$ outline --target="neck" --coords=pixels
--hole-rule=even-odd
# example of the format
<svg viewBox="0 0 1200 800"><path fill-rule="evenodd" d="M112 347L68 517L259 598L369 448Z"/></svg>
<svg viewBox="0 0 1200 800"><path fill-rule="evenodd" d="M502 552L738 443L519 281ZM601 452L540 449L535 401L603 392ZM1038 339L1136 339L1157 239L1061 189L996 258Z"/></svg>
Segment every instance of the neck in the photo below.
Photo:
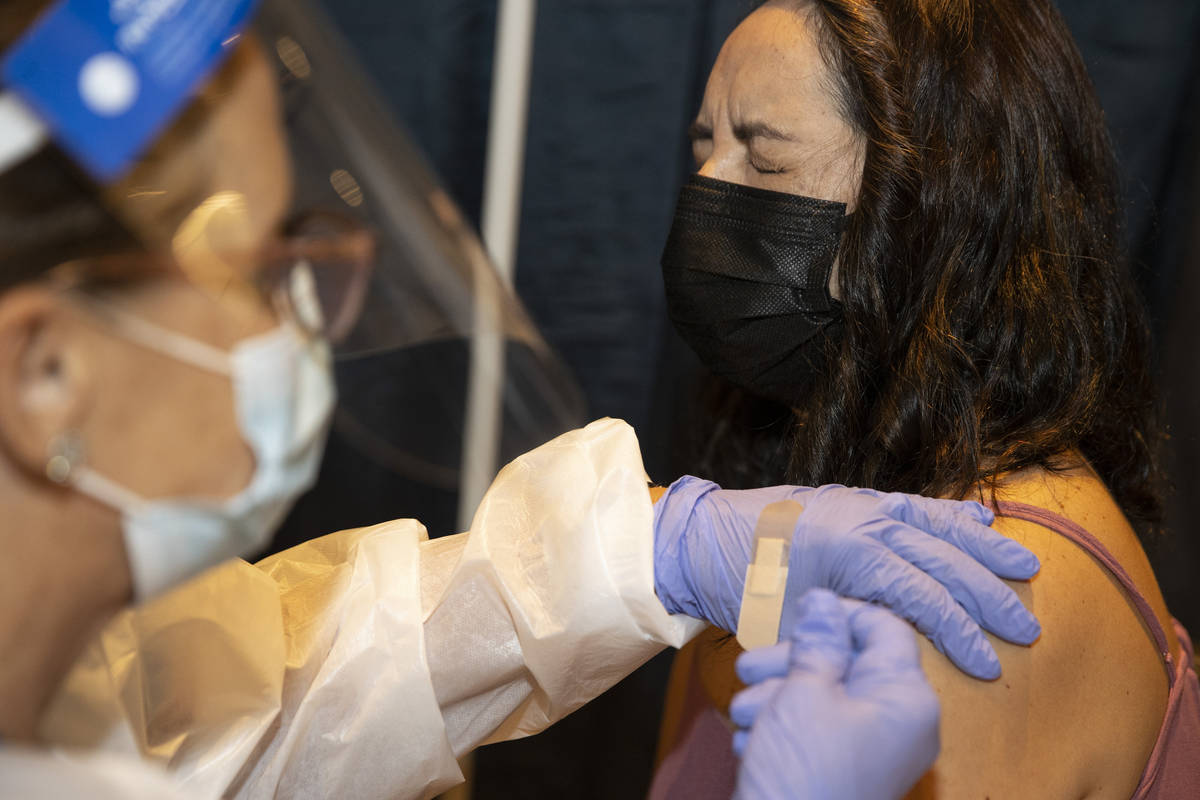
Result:
<svg viewBox="0 0 1200 800"><path fill-rule="evenodd" d="M32 740L39 717L80 652L98 628L128 601L131 583L117 516L74 492L14 473L8 464L0 464L0 508L5 510L0 535L0 629L0 737L11 741Z"/></svg>

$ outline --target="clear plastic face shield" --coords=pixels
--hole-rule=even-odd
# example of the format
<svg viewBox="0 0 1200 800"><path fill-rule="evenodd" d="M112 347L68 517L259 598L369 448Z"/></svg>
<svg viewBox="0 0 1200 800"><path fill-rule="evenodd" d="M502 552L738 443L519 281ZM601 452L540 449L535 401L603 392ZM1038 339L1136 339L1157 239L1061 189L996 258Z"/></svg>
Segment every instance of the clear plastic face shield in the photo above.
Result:
<svg viewBox="0 0 1200 800"><path fill-rule="evenodd" d="M326 20L302 1L188 0L169 5L121 0L97 4L99 40L72 41L82 52L57 65L67 88L37 85L50 79L36 63L57 36L79 27L82 1L55 4L8 53L0 99L0 178L13 177L50 149L64 152L100 208L126 236L80 234L74 245L70 229L38 253L53 253L38 279L86 289L87 302L106 325L143 346L149 358L168 355L232 377L236 396L246 381L263 383L264 355L238 370L238 345L286 328L299 350L327 348L337 389L327 459L317 489L291 515L295 540L400 516L423 518L434 535L453 531L464 473L472 467L492 471L504 461L581 422L579 393L507 287L494 272L477 238L378 100ZM168 84L190 68L197 73L187 96L155 124L156 104L170 105ZM6 271L34 269L27 254L2 266ZM154 131L139 142L120 134L122 117L134 132ZM65 483L73 480L70 451L59 462ZM49 97L74 93L71 108L56 108ZM270 443L247 441L260 464ZM244 440L247 413L238 407ZM265 543L242 541L243 552ZM297 419L316 412L289 411ZM156 292L169 298L154 306Z"/></svg>

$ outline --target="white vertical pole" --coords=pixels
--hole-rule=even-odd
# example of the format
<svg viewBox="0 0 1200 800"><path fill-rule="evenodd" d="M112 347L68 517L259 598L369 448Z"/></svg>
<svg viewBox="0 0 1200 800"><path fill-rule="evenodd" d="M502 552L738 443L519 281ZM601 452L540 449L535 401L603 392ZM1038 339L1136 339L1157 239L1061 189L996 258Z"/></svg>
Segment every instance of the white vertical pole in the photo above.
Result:
<svg viewBox="0 0 1200 800"><path fill-rule="evenodd" d="M536 0L500 0L489 122L489 131L481 224L484 243L501 276L511 285L518 237L526 137L526 129L536 7Z"/></svg>
<svg viewBox="0 0 1200 800"><path fill-rule="evenodd" d="M484 245L504 284L511 288L514 272L519 226L536 0L499 0L481 223ZM505 343L502 298L494 294L489 276L477 276L476 285L467 404L462 456L458 513L459 531L467 530L478 505L498 468L505 367ZM444 800L469 800L472 793L474 765L471 754L459 760L467 781L443 795ZM477 270L488 266L476 264Z"/></svg>
<svg viewBox="0 0 1200 800"><path fill-rule="evenodd" d="M481 224L484 245L504 283L511 287L518 239L536 0L499 0ZM497 471L505 365L502 298L493 295L486 280L478 280L476 290L470 368L458 516L460 530L466 530L483 495Z"/></svg>
<svg viewBox="0 0 1200 800"><path fill-rule="evenodd" d="M499 0L481 223L484 245L500 277L511 287L518 239L536 0ZM466 530L479 502L497 471L505 365L502 300L489 291L489 280L477 281L462 465L458 517L460 530Z"/></svg>

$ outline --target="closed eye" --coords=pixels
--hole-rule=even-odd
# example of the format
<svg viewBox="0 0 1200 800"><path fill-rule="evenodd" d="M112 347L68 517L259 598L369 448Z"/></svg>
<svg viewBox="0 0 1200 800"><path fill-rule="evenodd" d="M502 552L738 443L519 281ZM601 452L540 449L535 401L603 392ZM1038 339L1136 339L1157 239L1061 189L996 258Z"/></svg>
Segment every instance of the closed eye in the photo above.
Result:
<svg viewBox="0 0 1200 800"><path fill-rule="evenodd" d="M748 159L752 168L759 174L781 174L787 171L785 167L780 167L762 162L752 157Z"/></svg>

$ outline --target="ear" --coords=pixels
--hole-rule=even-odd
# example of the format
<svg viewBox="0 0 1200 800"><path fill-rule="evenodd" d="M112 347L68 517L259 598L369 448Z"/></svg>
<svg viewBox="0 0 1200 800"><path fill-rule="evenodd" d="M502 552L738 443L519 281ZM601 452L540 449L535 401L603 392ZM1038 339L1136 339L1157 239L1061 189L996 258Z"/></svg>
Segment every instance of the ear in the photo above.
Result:
<svg viewBox="0 0 1200 800"><path fill-rule="evenodd" d="M30 285L0 294L0 445L15 464L29 472L44 475L52 443L60 436L77 428L81 421L91 388L83 338L87 329L75 320L67 301L61 293Z"/></svg>

